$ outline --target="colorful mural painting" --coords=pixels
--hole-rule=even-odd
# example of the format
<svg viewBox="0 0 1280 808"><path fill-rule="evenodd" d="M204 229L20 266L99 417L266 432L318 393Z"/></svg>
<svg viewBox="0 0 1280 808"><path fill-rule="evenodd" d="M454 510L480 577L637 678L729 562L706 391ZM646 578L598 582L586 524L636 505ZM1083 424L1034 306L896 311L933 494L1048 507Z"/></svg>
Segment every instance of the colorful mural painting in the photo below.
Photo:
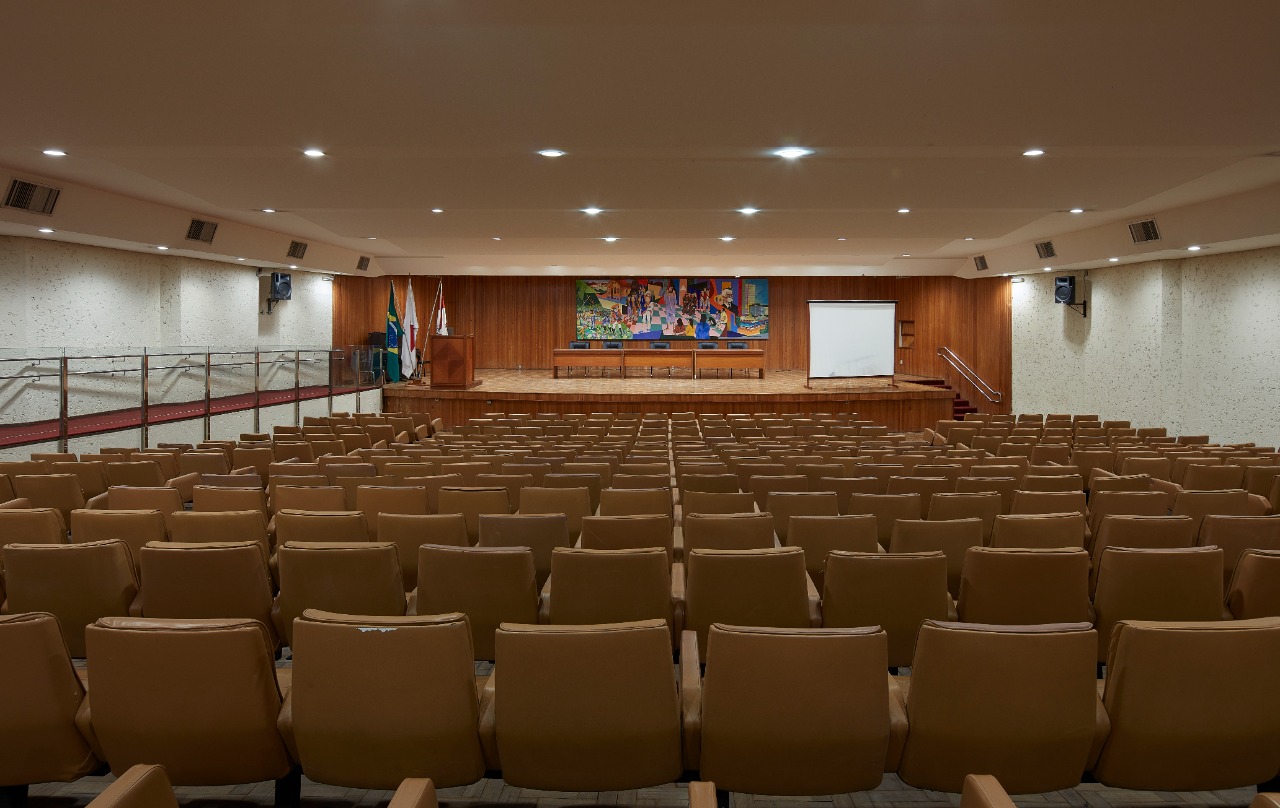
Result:
<svg viewBox="0 0 1280 808"><path fill-rule="evenodd" d="M622 279L576 280L576 324L577 340L654 340L685 337L699 339L764 339L768 337L768 281L764 279L736 279L620 278Z"/></svg>

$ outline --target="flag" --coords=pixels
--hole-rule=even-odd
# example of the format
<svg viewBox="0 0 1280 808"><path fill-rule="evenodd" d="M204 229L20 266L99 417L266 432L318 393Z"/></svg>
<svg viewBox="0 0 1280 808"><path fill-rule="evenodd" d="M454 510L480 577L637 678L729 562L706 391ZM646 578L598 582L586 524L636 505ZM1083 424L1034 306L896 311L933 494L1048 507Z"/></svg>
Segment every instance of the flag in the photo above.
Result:
<svg viewBox="0 0 1280 808"><path fill-rule="evenodd" d="M403 375L406 379L412 376L417 368L418 321L416 313L416 307L411 278L409 279L404 322L404 340L405 350L400 362Z"/></svg>
<svg viewBox="0 0 1280 808"><path fill-rule="evenodd" d="M440 335L449 335L447 317L444 299L442 283L438 291L439 309L437 321L436 333Z"/></svg>
<svg viewBox="0 0 1280 808"><path fill-rule="evenodd" d="M394 283L392 281L386 323L386 375L387 381L395 383L400 381L400 346L403 340L403 332L398 314L396 309Z"/></svg>

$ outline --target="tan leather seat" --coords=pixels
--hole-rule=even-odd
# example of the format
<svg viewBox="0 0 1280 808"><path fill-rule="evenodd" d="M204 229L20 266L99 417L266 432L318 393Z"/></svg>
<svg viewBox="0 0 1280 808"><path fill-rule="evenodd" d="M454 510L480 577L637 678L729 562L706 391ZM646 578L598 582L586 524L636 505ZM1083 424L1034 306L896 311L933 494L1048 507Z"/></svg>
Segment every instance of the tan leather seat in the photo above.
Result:
<svg viewBox="0 0 1280 808"><path fill-rule="evenodd" d="M972 547L982 547L982 521L977 517L944 521L938 520L900 519L895 522L888 549L892 554L940 551L946 556L948 564L947 589L953 592L959 591L961 575L967 551Z"/></svg>
<svg viewBox="0 0 1280 808"><path fill-rule="evenodd" d="M478 732L479 710L473 675L471 636L466 616L458 613L400 617L370 617L307 610L296 624L292 684L277 725L310 780L326 784L367 789L392 789L407 777L428 778L443 788L476 782L486 770Z"/></svg>
<svg viewBox="0 0 1280 808"><path fill-rule="evenodd" d="M368 541L369 534L363 511L302 511L284 509L276 512L275 519L277 547L291 541L353 543Z"/></svg>
<svg viewBox="0 0 1280 808"><path fill-rule="evenodd" d="M833 551L843 551L869 553L884 552L877 541L877 524L873 515L815 516L792 516L788 541L789 546L800 546L805 553L807 571L817 588L821 591L828 554Z"/></svg>
<svg viewBox="0 0 1280 808"><path fill-rule="evenodd" d="M670 634L663 620L595 626L549 626L505 624L497 631L497 668L502 672L495 692L496 739L504 782L512 786L547 790L594 791L638 789L673 782L682 772L680 709L672 667Z"/></svg>
<svg viewBox="0 0 1280 808"><path fill-rule="evenodd" d="M760 549L779 546L774 532L775 522L770 513L739 513L735 514L688 514L684 519L682 534L684 553L697 549L714 549L737 550Z"/></svg>
<svg viewBox="0 0 1280 808"><path fill-rule="evenodd" d="M1144 474L1122 475L1115 475L1095 468L1092 479L1088 479L1090 509L1092 514L1096 495L1113 492L1152 493L1158 493L1164 499L1164 493L1152 490L1151 476Z"/></svg>
<svg viewBox="0 0 1280 808"><path fill-rule="evenodd" d="M601 492L599 512L601 516L654 515L672 516L674 507L670 488L631 489L623 489L607 488Z"/></svg>
<svg viewBox="0 0 1280 808"><path fill-rule="evenodd" d="M73 474L48 474L39 476L17 475L11 477L16 497L28 500L35 508L54 508L60 512L66 524L70 523L71 512L76 509L84 508L86 503L78 477Z"/></svg>
<svg viewBox="0 0 1280 808"><path fill-rule="evenodd" d="M546 598L543 607L549 623L561 625L583 625L661 619L671 628L674 643L683 627L683 579L676 579L677 589L673 590L673 572L665 550L658 548L607 550L556 548L552 554L550 586L545 589Z"/></svg>
<svg viewBox="0 0 1280 808"><path fill-rule="evenodd" d="M1111 547L1148 548L1188 548L1194 545L1194 522L1190 517L1107 515L1101 522L1091 550L1092 568L1090 579L1090 591L1095 590L1102 552Z"/></svg>
<svg viewBox="0 0 1280 808"><path fill-rule="evenodd" d="M200 474L225 475L231 473L231 464L225 453L218 451L192 451L184 453L178 457L178 466L181 474Z"/></svg>
<svg viewBox="0 0 1280 808"><path fill-rule="evenodd" d="M1057 623L1093 623L1093 612L1089 598L1090 556L1084 549L1027 549L974 547L967 551L957 603L958 615L963 622L999 625L1027 625Z"/></svg>
<svg viewBox="0 0 1280 808"><path fill-rule="evenodd" d="M997 517L994 524L990 543L991 547L1026 548L1084 548L1086 544L1086 519L1081 513L1062 513L1058 514L1003 514Z"/></svg>
<svg viewBox="0 0 1280 808"><path fill-rule="evenodd" d="M128 616L138 594L138 582L128 546L124 541L110 540L78 544L10 544L3 547L3 557L7 598L4 610L11 614L26 612L47 612L57 617L68 650L73 657L85 657L84 631L86 626L101 617L111 615Z"/></svg>
<svg viewBox="0 0 1280 808"><path fill-rule="evenodd" d="M170 541L177 543L245 542L250 541L259 545L265 558L270 556L271 550L265 513L255 510L245 511L181 512L170 515Z"/></svg>
<svg viewBox="0 0 1280 808"><path fill-rule="evenodd" d="M1194 531L1197 536L1204 517L1211 514L1241 516L1266 515L1268 507L1264 499L1250 494L1242 489L1221 491L1181 491L1177 493L1171 508L1171 515L1190 515L1194 522Z"/></svg>
<svg viewBox="0 0 1280 808"><path fill-rule="evenodd" d="M885 632L874 627L838 629L787 629L728 626L716 623L709 628L704 679L698 681L696 665L685 665L682 674L687 769L698 769L701 778L729 791L775 795L821 795L872 789L879 785L886 770L894 771L906 732L906 718L898 696L890 694ZM698 655L689 647L688 659Z"/></svg>
<svg viewBox="0 0 1280 808"><path fill-rule="evenodd" d="M141 591L138 601L141 615L147 617L183 619L196 618L236 618L257 620L268 628L273 647L277 641L271 618L272 592L266 557L257 541L178 544L166 542L152 542L140 549Z"/></svg>
<svg viewBox="0 0 1280 808"><path fill-rule="evenodd" d="M5 693L5 706L0 718L0 780L9 796L19 802L25 798L27 785L33 783L73 781L94 771L101 764L75 726L75 715L84 697L85 689L73 668L55 616L47 612L31 611L25 613L0 615L0 691Z"/></svg>
<svg viewBox="0 0 1280 808"><path fill-rule="evenodd" d="M1239 558L1246 549L1280 550L1280 515L1260 516L1207 515L1202 522L1198 540L1199 545L1221 547L1224 553L1224 584L1230 581Z"/></svg>
<svg viewBox="0 0 1280 808"><path fill-rule="evenodd" d="M678 493L681 498L686 492L729 493L739 493L739 480L736 474L728 473L727 469L722 473L687 473L680 477Z"/></svg>
<svg viewBox="0 0 1280 808"><path fill-rule="evenodd" d="M425 488L378 486L363 485L356 488L356 509L364 513L370 541L378 541L378 517L381 513L425 515L429 513L429 505Z"/></svg>
<svg viewBox="0 0 1280 808"><path fill-rule="evenodd" d="M787 544L790 522L794 516L838 516L839 512L837 497L834 492L780 492L770 492L768 500L769 509L774 521L774 531L782 544Z"/></svg>
<svg viewBox="0 0 1280 808"><path fill-rule="evenodd" d="M213 512L255 510L267 515L267 498L265 489L255 488L235 488L198 485L193 488L193 510L199 512Z"/></svg>
<svg viewBox="0 0 1280 808"><path fill-rule="evenodd" d="M88 499L106 492L108 486L107 481L105 463L100 461L63 461L50 463L50 471L54 474L74 474L78 479L83 496ZM2 488L0 490L0 501L4 497Z"/></svg>
<svg viewBox="0 0 1280 808"><path fill-rule="evenodd" d="M836 494L840 515L849 515L848 507L850 496L855 493L872 494L881 493L882 487L879 480L873 477L823 477L813 486L813 490L829 491Z"/></svg>
<svg viewBox="0 0 1280 808"><path fill-rule="evenodd" d="M291 646L293 622L306 609L311 608L348 614L402 616L406 613L406 602L396 545L386 543L285 542L278 551L280 590L272 606L272 617L281 636Z"/></svg>
<svg viewBox="0 0 1280 808"><path fill-rule="evenodd" d="M890 495L914 493L920 495L922 512L927 512L932 495L936 493L951 493L955 491L956 481L945 477L891 476L888 482L885 493Z"/></svg>
<svg viewBox="0 0 1280 808"><path fill-rule="evenodd" d="M119 777L107 785L88 805L94 808L178 808L178 803L174 794L171 783L163 766L139 764L131 767Z"/></svg>
<svg viewBox="0 0 1280 808"><path fill-rule="evenodd" d="M748 480L749 488L760 511L768 511L768 496L774 492L808 492L809 486L807 478L799 474L789 475L754 475Z"/></svg>
<svg viewBox="0 0 1280 808"><path fill-rule="evenodd" d="M1166 791L1216 790L1254 785L1275 778L1280 757L1280 689L1275 686L1274 672L1280 669L1280 618L1201 623L1122 621L1114 627L1108 659L1104 702L1112 727L1093 772L1099 782L1113 787Z"/></svg>
<svg viewBox="0 0 1280 808"><path fill-rule="evenodd" d="M1164 516L1168 515L1168 504L1164 493L1153 491L1104 491L1095 489L1090 498L1089 528L1092 534L1096 535L1101 527L1102 519L1109 515Z"/></svg>
<svg viewBox="0 0 1280 808"><path fill-rule="evenodd" d="M480 516L480 529L478 547L527 547L532 549L538 588L542 587L551 573L553 549L570 547L567 515L559 513L540 514L488 514Z"/></svg>
<svg viewBox="0 0 1280 808"><path fill-rule="evenodd" d="M675 548L672 521L669 516L649 515L633 516L592 516L583 518L579 544L583 549L639 549L649 547L660 547L666 550L671 561L675 561Z"/></svg>
<svg viewBox="0 0 1280 808"><path fill-rule="evenodd" d="M180 499L185 502L191 501L193 494L193 488L201 476L197 474L180 475L166 474L160 463L166 459L173 460L172 455L158 454L154 456L128 461L106 463L106 471L109 488L120 487L143 488L170 488L179 492Z"/></svg>
<svg viewBox="0 0 1280 808"><path fill-rule="evenodd" d="M241 469L250 468L256 471L263 481L269 483L271 474L271 465L275 460L273 450L269 447L235 447L232 451L231 462L233 469Z"/></svg>
<svg viewBox="0 0 1280 808"><path fill-rule="evenodd" d="M831 627L882 626L888 635L888 666L911 666L919 627L925 620L952 620L956 617L954 603L947 589L947 561L942 551L892 554L835 551L828 557L823 596L823 626Z"/></svg>
<svg viewBox="0 0 1280 808"><path fill-rule="evenodd" d="M580 535L582 519L592 514L589 492L584 488L565 488L534 487L525 489L522 493L520 514L564 514L567 518L566 526L571 544L576 543ZM602 491L601 499L603 511L606 491Z"/></svg>
<svg viewBox="0 0 1280 808"><path fill-rule="evenodd" d="M1280 550L1267 550L1247 549L1241 553L1227 589L1226 602L1232 616L1238 620L1266 617L1280 617Z"/></svg>
<svg viewBox="0 0 1280 808"><path fill-rule="evenodd" d="M755 502L752 494L743 492L685 492L683 496L683 513L686 519L691 514L721 514L752 513L756 512Z"/></svg>
<svg viewBox="0 0 1280 808"><path fill-rule="evenodd" d="M917 493L905 493L901 494L852 494L849 499L848 514L873 514L877 521L877 540L882 546L889 547L894 524L899 519L920 520L923 512L921 495Z"/></svg>
<svg viewBox="0 0 1280 808"><path fill-rule="evenodd" d="M717 622L732 625L798 628L820 625L817 590L805 571L805 552L797 546L754 550L691 550L686 554L685 613L686 627L698 633L699 647L705 654L705 636L710 625Z"/></svg>
<svg viewBox="0 0 1280 808"><path fill-rule="evenodd" d="M925 518L932 520L949 520L967 518L978 518L982 520L984 542L989 544L996 517L1002 513L1001 496L996 492L963 493L959 492L945 493L933 494Z"/></svg>
<svg viewBox="0 0 1280 808"><path fill-rule="evenodd" d="M1113 628L1120 620L1211 621L1223 619L1222 549L1213 547L1167 549L1109 547L1100 556L1094 604L1099 642L1098 663L1106 662Z"/></svg>
<svg viewBox="0 0 1280 808"><path fill-rule="evenodd" d="M512 510L505 487L472 487L448 485L440 487L438 493L438 513L458 513L465 517L470 542L474 543L478 541L479 533L479 517L483 514L510 514Z"/></svg>
<svg viewBox="0 0 1280 808"><path fill-rule="evenodd" d="M184 510L182 495L175 489L163 486L155 487L116 486L112 485L104 495L87 504L89 509L95 509L95 503L104 503L107 510L157 510L164 516L168 530L171 515Z"/></svg>
<svg viewBox="0 0 1280 808"><path fill-rule="evenodd" d="M273 484L270 506L273 514L281 510L330 511L345 511L345 499L343 489L339 486L318 485L312 486L287 485L279 484L281 479L291 479L277 476Z"/></svg>
<svg viewBox="0 0 1280 808"><path fill-rule="evenodd" d="M154 510L82 510L73 511L71 518L72 533L71 538L74 543L94 542L115 539L123 541L128 545L135 567L139 565L141 548L148 542L163 542L167 540L166 522L163 514Z"/></svg>
<svg viewBox="0 0 1280 808"><path fill-rule="evenodd" d="M1106 716L1101 709L1095 685L1096 634L1087 623L1015 627L927 621L920 629L907 700L910 727L899 772L902 781L914 787L953 792L960 791L968 773L990 772L1013 793L1043 792L1075 787L1091 762L1091 751L1106 731Z"/></svg>
<svg viewBox="0 0 1280 808"><path fill-rule="evenodd" d="M77 725L96 743L117 776L144 761L163 765L175 785L216 785L277 780L277 803L285 787L296 793L297 781L289 776L295 769L275 725L282 703L265 626L254 620L176 620L114 617L100 619L85 631L93 672L93 689L77 718Z"/></svg>
<svg viewBox="0 0 1280 808"><path fill-rule="evenodd" d="M982 493L993 492L999 494L1001 498L1001 513L1009 513L1011 508L1014 494L1018 488L1020 476L1014 477L1018 470L1014 468L996 470L996 474L979 474L984 470L975 464L970 470L970 476L961 477L956 482L956 493Z"/></svg>
<svg viewBox="0 0 1280 808"><path fill-rule="evenodd" d="M418 587L412 599L417 614L435 614L459 612L467 615L472 631L475 660L490 660L494 659L494 633L502 621L536 623L538 619L539 601L532 551L528 548L500 547L447 547L427 544L419 548Z"/></svg>
<svg viewBox="0 0 1280 808"><path fill-rule="evenodd" d="M60 511L53 508L7 507L0 509L0 547L12 543L35 544L66 544L68 536L67 528Z"/></svg>
<svg viewBox="0 0 1280 808"><path fill-rule="evenodd" d="M380 541L396 543L406 593L417 587L418 548L425 544L432 544L454 546L469 546L465 517L460 514L396 514L383 512L378 515Z"/></svg>

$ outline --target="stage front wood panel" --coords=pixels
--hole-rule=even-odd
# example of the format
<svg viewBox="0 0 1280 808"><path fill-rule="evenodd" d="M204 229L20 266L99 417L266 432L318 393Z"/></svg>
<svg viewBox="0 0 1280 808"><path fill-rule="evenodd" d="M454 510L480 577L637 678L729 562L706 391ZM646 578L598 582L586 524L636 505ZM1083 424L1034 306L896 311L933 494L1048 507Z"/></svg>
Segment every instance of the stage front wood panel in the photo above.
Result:
<svg viewBox="0 0 1280 808"><path fill-rule="evenodd" d="M1007 411L1011 382L1011 304L1009 279L999 277L970 280L951 277L770 277L770 339L750 342L764 350L767 370L805 369L808 349L807 301L813 299L896 299L898 319L914 321L914 346L896 349L899 373L955 378L935 352L942 346L950 347L995 389L1004 393L1004 405L990 405L964 384L959 391L985 411ZM479 368L550 369L553 349L566 347L574 337L574 286L567 277L511 277L447 276L442 283L452 332L476 334L476 363ZM335 277L334 302L334 345L362 343L369 332L384 328L389 278ZM413 277L420 321L424 329L433 304L438 278ZM397 300L403 305L407 278L395 277ZM672 350L693 349L696 341L673 340Z"/></svg>

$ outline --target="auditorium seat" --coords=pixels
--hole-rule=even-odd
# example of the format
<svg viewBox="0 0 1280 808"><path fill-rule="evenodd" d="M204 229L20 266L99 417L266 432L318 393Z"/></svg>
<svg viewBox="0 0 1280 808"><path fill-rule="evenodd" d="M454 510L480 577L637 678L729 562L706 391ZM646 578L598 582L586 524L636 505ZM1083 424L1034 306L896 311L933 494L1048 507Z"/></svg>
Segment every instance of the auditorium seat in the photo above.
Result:
<svg viewBox="0 0 1280 808"><path fill-rule="evenodd" d="M693 513L686 516L683 525L683 551L685 555L694 550L745 550L771 548L779 546L775 532L775 521L770 513L705 514Z"/></svg>
<svg viewBox="0 0 1280 808"><path fill-rule="evenodd" d="M287 542L329 542L348 543L368 541L368 530L363 512L357 511L320 511L284 509L277 512L274 518L277 548Z"/></svg>
<svg viewBox="0 0 1280 808"><path fill-rule="evenodd" d="M533 552L537 585L540 589L550 575L553 549L573 546L568 533L568 517L562 513L546 513L542 514L486 514L479 517L480 525L478 547L529 547Z"/></svg>
<svg viewBox="0 0 1280 808"><path fill-rule="evenodd" d="M636 789L670 783L682 773L680 706L672 667L670 634L663 620L596 626L551 626L504 624L496 633L497 668L502 674L488 682L494 697L493 708L482 717L482 732L495 738L504 782L519 788L580 792Z"/></svg>
<svg viewBox="0 0 1280 808"><path fill-rule="evenodd" d="M184 619L191 618L237 618L258 620L268 629L273 649L278 642L271 620L272 592L266 557L260 545L250 540L191 544L175 544L167 542L150 542L140 550L141 590L138 600L140 615L147 617Z"/></svg>
<svg viewBox="0 0 1280 808"><path fill-rule="evenodd" d="M0 757L0 796L8 805L19 806L25 802L28 784L51 782L71 782L91 773L101 765L75 724L75 715L85 696L85 689L74 669L56 617L48 612L29 611L24 613L0 615L0 692L5 693L5 707L0 716L0 747L5 751Z"/></svg>
<svg viewBox="0 0 1280 808"><path fill-rule="evenodd" d="M164 516L157 510L121 510L115 511L82 509L71 512L71 542L82 543L109 540L123 540L128 546L136 569L139 565L141 548L149 542L165 542L168 537Z"/></svg>
<svg viewBox="0 0 1280 808"><path fill-rule="evenodd" d="M600 516L650 515L664 515L672 518L674 511L671 489L666 487L642 489L624 489L606 488L601 493L599 511Z"/></svg>
<svg viewBox="0 0 1280 808"><path fill-rule="evenodd" d="M77 724L119 776L138 763L162 764L175 785L218 785L276 780L276 804L296 804L300 780L275 724L282 704L266 628L254 620L179 620L103 617L85 631L93 673L93 688L77 717Z"/></svg>
<svg viewBox="0 0 1280 808"><path fill-rule="evenodd" d="M1249 493L1263 497L1268 497L1275 479L1280 478L1280 466L1274 465L1275 460L1272 465L1260 466L1250 466L1245 469L1245 478L1244 487Z"/></svg>
<svg viewBox="0 0 1280 808"><path fill-rule="evenodd" d="M465 518L460 514L396 514L383 512L379 514L379 540L396 544L406 593L417 587L418 548L424 544L433 544L451 546L469 546Z"/></svg>
<svg viewBox="0 0 1280 808"><path fill-rule="evenodd" d="M1014 492L1009 514L1052 514L1076 512L1087 516L1086 498L1083 491L1055 492L1029 491L1020 489Z"/></svg>
<svg viewBox="0 0 1280 808"><path fill-rule="evenodd" d="M1280 668L1280 618L1201 623L1123 621L1115 626L1108 656L1104 702L1112 728L1092 773L1100 784L1121 788L1163 791L1202 791L1251 786L1274 779L1280 757L1280 689L1275 687L1274 672Z"/></svg>
<svg viewBox="0 0 1280 808"><path fill-rule="evenodd" d="M159 455L138 460L106 463L106 471L109 488L124 486L136 488L156 488L165 487L178 491L183 502L191 501L193 488L199 481L199 474L192 474L167 476L162 469ZM172 461L172 455L162 456Z"/></svg>
<svg viewBox="0 0 1280 808"><path fill-rule="evenodd" d="M1109 515L1164 516L1168 514L1168 503L1163 493L1155 491L1107 490L1095 489L1089 498L1089 523L1090 531L1095 537L1100 529L1103 518Z"/></svg>
<svg viewBox="0 0 1280 808"><path fill-rule="evenodd" d="M641 549L599 550L560 547L552 551L550 584L543 588L542 622L558 625L584 625L662 619L672 632L673 648L683 626L683 572L677 565L675 578L665 550L655 547Z"/></svg>
<svg viewBox="0 0 1280 808"><path fill-rule="evenodd" d="M884 548L889 546L895 522L899 519L920 520L923 514L922 499L918 493L888 494L854 494L850 495L847 513L852 515L863 514L875 515L877 522L877 540Z"/></svg>
<svg viewBox="0 0 1280 808"><path fill-rule="evenodd" d="M851 477L822 477L816 484L812 484L812 490L826 491L836 494L840 515L848 515L847 510L850 495L857 493L874 494L881 493L882 489L880 481L873 477L855 476Z"/></svg>
<svg viewBox="0 0 1280 808"><path fill-rule="evenodd" d="M563 514L567 519L566 524L570 545L577 542L581 531L582 518L593 515L588 488L577 488L534 487L523 490L522 494L520 515ZM603 511L607 492L609 488L601 491L601 510ZM669 492L667 498L669 504Z"/></svg>
<svg viewBox="0 0 1280 808"><path fill-rule="evenodd" d="M756 475L749 478L749 486L758 508L762 511L768 511L768 498L771 492L807 492L809 488L807 479L801 475L784 475L774 476Z"/></svg>
<svg viewBox="0 0 1280 808"><path fill-rule="evenodd" d="M74 474L78 479L83 496L88 499L106 492L108 486L106 475L105 463L98 461L62 461L49 464L50 472L54 474ZM4 501L6 491L0 482L0 501Z"/></svg>
<svg viewBox="0 0 1280 808"><path fill-rule="evenodd" d="M1266 617L1280 617L1280 550L1274 549L1265 550L1249 549L1243 551L1237 560L1232 578L1227 587L1226 602L1231 615L1238 620Z"/></svg>
<svg viewBox="0 0 1280 808"><path fill-rule="evenodd" d="M958 592L967 551L972 547L983 547L981 519L973 517L953 520L938 520L900 519L895 522L887 551L893 554L902 554L941 551L947 559L947 590Z"/></svg>
<svg viewBox="0 0 1280 808"><path fill-rule="evenodd" d="M302 486L291 483L287 485L276 485L282 478L278 475L273 483L270 505L274 524L274 514L281 510L326 511L340 511L345 509L345 496L341 487L324 485Z"/></svg>
<svg viewBox="0 0 1280 808"><path fill-rule="evenodd" d="M1090 556L1084 549L1027 549L974 547L967 551L957 601L957 609L961 622L1000 625L1027 625L1057 623L1092 623L1094 617L1089 597Z"/></svg>
<svg viewBox="0 0 1280 808"><path fill-rule="evenodd" d="M479 517L483 514L508 514L512 513L506 487L473 487L448 485L439 488L437 513L455 513L462 514L466 520L469 542L476 543L479 535ZM530 491L544 489L526 489L526 493Z"/></svg>
<svg viewBox="0 0 1280 808"><path fill-rule="evenodd" d="M682 507L685 520L691 514L723 514L752 513L756 512L754 497L748 492L685 492Z"/></svg>
<svg viewBox="0 0 1280 808"><path fill-rule="evenodd" d="M378 518L381 513L425 515L429 513L429 505L425 488L413 487L399 487L362 485L357 487L355 509L364 514L370 541L378 541Z"/></svg>
<svg viewBox="0 0 1280 808"><path fill-rule="evenodd" d="M1212 621L1223 619L1222 550L1216 547L1154 548L1107 547L1100 555L1096 575L1096 589L1093 602L1096 614L1095 624L1098 634L1098 663L1105 663L1114 626L1121 620Z"/></svg>
<svg viewBox="0 0 1280 808"><path fill-rule="evenodd" d="M32 544L67 544L68 532L60 511L53 508L33 508L28 505L0 508L0 547L13 543ZM16 500L20 505L23 500Z"/></svg>
<svg viewBox="0 0 1280 808"><path fill-rule="evenodd" d="M486 768L478 730L479 707L474 679L471 635L466 616L459 613L393 617L350 615L307 609L296 624L292 683L278 721L280 732L309 779L324 784L366 789L393 789L407 777L428 778L441 787L462 786L479 780Z"/></svg>
<svg viewBox="0 0 1280 808"><path fill-rule="evenodd" d="M70 524L70 515L73 510L84 508L86 504L78 477L73 474L44 474L39 476L27 475L13 475L11 479L16 497L28 500L34 508L56 508L61 514L65 524Z"/></svg>
<svg viewBox="0 0 1280 808"><path fill-rule="evenodd" d="M594 516L584 517L578 545L585 549L640 549L650 547L661 547L668 553L669 563L675 561L682 549L675 546L672 521L669 516L655 515L632 515L628 516Z"/></svg>
<svg viewBox="0 0 1280 808"><path fill-rule="evenodd" d="M933 520L950 520L966 518L978 518L982 521L984 543L989 542L996 517L1002 512L1000 495L994 492L961 493L960 492L934 494L930 499L929 507L926 512L926 518Z"/></svg>
<svg viewBox="0 0 1280 808"><path fill-rule="evenodd" d="M178 808L178 803L165 768L160 765L138 764L130 768L103 788L101 792L87 804L93 808Z"/></svg>
<svg viewBox="0 0 1280 808"><path fill-rule="evenodd" d="M920 628L906 705L911 724L898 773L903 782L918 788L954 792L962 790L967 774L989 772L1014 793L1037 793L1075 787L1091 763L1092 753L1106 733L1107 723L1095 687L1096 634L1087 623L1021 626L960 624L928 621Z"/></svg>
<svg viewBox="0 0 1280 808"><path fill-rule="evenodd" d="M5 612L12 614L27 612L48 612L57 618L68 650L73 657L85 657L85 627L100 617L130 615L138 594L138 581L128 545L119 539L78 544L9 544L2 547L6 592Z"/></svg>
<svg viewBox="0 0 1280 808"><path fill-rule="evenodd" d="M498 547L451 547L426 544L419 548L418 587L411 596L412 613L425 614L464 613L470 622L475 660L492 660L494 656L494 632L502 622L533 623L538 621L539 599L532 551L528 548Z"/></svg>
<svg viewBox="0 0 1280 808"><path fill-rule="evenodd" d="M788 540L790 520L795 516L839 516L837 496L834 492L819 492L807 491L801 492L779 491L770 493L768 500L769 512L773 517L774 529L781 543L786 544Z"/></svg>
<svg viewBox="0 0 1280 808"><path fill-rule="evenodd" d="M272 616L277 630L288 645L292 645L293 621L306 609L311 608L350 614L400 616L406 614L406 600L396 546L392 543L285 542L277 550L280 588L272 607Z"/></svg>
<svg viewBox="0 0 1280 808"><path fill-rule="evenodd" d="M823 593L823 627L881 626L888 634L888 666L895 667L912 665L917 635L922 623L927 620L956 620L955 604L947 588L947 560L942 551L892 554L833 551L827 559Z"/></svg>
<svg viewBox="0 0 1280 808"><path fill-rule="evenodd" d="M264 558L269 558L272 549L267 531L267 524L263 513L253 510L241 511L199 512L182 512L171 515L169 540L176 543L197 544L215 542L235 542L252 541L260 546Z"/></svg>
<svg viewBox="0 0 1280 808"><path fill-rule="evenodd" d="M231 465L225 453L218 451L188 451L178 456L178 468L180 474L217 475L228 475L231 471Z"/></svg>
<svg viewBox="0 0 1280 808"><path fill-rule="evenodd" d="M1001 470L1002 474L1007 476L978 475L973 472L981 470L975 465L970 471L970 476L965 476L957 479L955 489L956 493L997 493L1001 499L1001 513L1009 513L1014 495L1018 488L1020 473L1017 477L1011 476L1018 470L1014 469Z"/></svg>
<svg viewBox="0 0 1280 808"><path fill-rule="evenodd" d="M863 514L859 515L800 515L792 517L787 545L800 547L805 553L806 569L816 588L821 592L828 554L833 551L842 551L868 553L884 552L877 540L877 525L874 515Z"/></svg>
<svg viewBox="0 0 1280 808"><path fill-rule="evenodd" d="M1230 581L1240 555L1247 549L1280 550L1280 515L1255 516L1207 515L1203 519L1196 544L1203 546L1219 546L1224 552L1224 584Z"/></svg>
<svg viewBox="0 0 1280 808"><path fill-rule="evenodd" d="M106 494L95 498L87 504L87 509L128 510L157 510L164 516L167 527L171 528L170 521L171 514L184 511L182 495L175 489L164 486L152 487L120 486L111 485Z"/></svg>
<svg viewBox="0 0 1280 808"><path fill-rule="evenodd" d="M48 464L42 461L31 460L23 461L0 461L0 473L9 477L24 475L35 476L48 474L50 470Z"/></svg>
<svg viewBox="0 0 1280 808"><path fill-rule="evenodd" d="M704 654L706 633L712 622L733 625L796 628L820 625L819 594L806 573L804 551L796 546L752 550L689 550L685 557L685 626L698 634L700 649Z"/></svg>
<svg viewBox="0 0 1280 808"><path fill-rule="evenodd" d="M1086 530L1085 517L1079 513L1062 513L1058 514L1015 514L1001 515L996 518L989 546L1001 548L1086 548Z"/></svg>
<svg viewBox="0 0 1280 808"><path fill-rule="evenodd" d="M203 512L258 510L265 516L268 512L267 497L266 491L260 488L216 487L201 484L193 487L193 510Z"/></svg>
<svg viewBox="0 0 1280 808"><path fill-rule="evenodd" d="M895 771L908 726L899 696L889 693L886 632L874 627L835 629L789 629L730 626L716 623L708 629L705 672L700 680L697 665L683 664L681 672L686 769L697 770L703 780L715 783L716 789L762 795L823 795L873 789L881 783L884 771ZM697 658L696 636L689 631L682 659Z"/></svg>
<svg viewBox="0 0 1280 808"><path fill-rule="evenodd" d="M594 474L599 475L602 489L610 487L613 471L613 465L607 462L577 461L563 463L556 471L565 474Z"/></svg>

